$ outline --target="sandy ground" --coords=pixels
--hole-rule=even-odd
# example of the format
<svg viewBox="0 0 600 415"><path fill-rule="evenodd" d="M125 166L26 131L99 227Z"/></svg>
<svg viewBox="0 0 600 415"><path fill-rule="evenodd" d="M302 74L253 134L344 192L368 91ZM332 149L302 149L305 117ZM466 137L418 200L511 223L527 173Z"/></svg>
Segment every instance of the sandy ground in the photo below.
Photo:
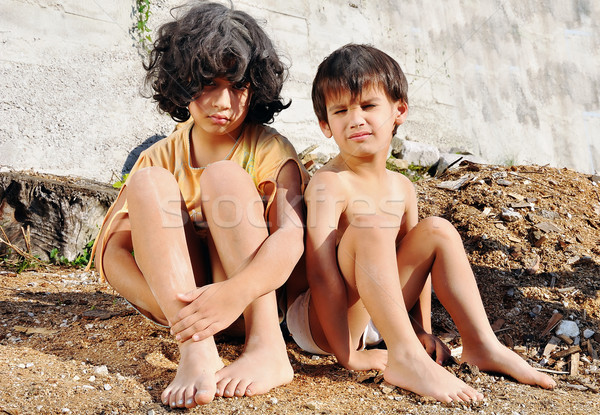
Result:
<svg viewBox="0 0 600 415"><path fill-rule="evenodd" d="M459 229L474 270L487 311L500 339L538 369L550 372L559 385L552 391L521 385L510 379L450 363L447 368L484 393L484 401L473 405L444 405L387 385L376 372L351 372L338 365L333 357L319 358L303 352L288 340L288 354L295 371L294 381L265 395L249 398L217 399L209 405L186 412L213 414L256 414L260 413L303 414L390 413L434 414L467 413L498 414L588 414L600 412L598 360L600 334L600 192L596 178L569 170L535 166L503 167L468 164L437 179L423 180L417 183L421 216L439 215L447 218ZM177 346L166 331L159 329L131 310L107 285L98 283L97 274L69 268L41 267L18 274L6 263L0 263L0 401L0 414L122 414L157 414L177 412L161 405L159 395L174 375L178 358ZM434 300L433 329L453 350L461 346L453 323L438 302ZM546 346L556 334L556 329L546 330L549 322L556 315L574 323L576 332L555 340L554 350ZM219 338L217 346L226 364L238 357L242 344L240 340ZM465 181L457 191L438 187L459 179Z"/></svg>

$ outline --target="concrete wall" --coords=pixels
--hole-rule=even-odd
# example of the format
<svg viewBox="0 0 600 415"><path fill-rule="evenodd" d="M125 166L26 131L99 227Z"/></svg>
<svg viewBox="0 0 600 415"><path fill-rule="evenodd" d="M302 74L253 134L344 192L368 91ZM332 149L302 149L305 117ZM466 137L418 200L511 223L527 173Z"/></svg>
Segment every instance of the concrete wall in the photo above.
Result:
<svg viewBox="0 0 600 415"><path fill-rule="evenodd" d="M317 126L310 101L310 86L317 64L335 48L349 42L370 43L388 52L401 63L409 79L410 118L397 135L436 145L443 150L457 148L470 151L494 163L532 163L566 167L589 173L600 169L600 11L600 3L593 0L483 0L479 1L391 0L297 0L293 1L259 0L234 0L235 5L260 19L292 66L284 95L294 103L278 117L274 126L289 137L299 151L316 142L324 153L336 151L332 142L324 139ZM131 29L135 24L134 1L95 0L3 0L0 5L0 166L91 178L108 182L115 181L133 161L143 146L169 133L174 123L156 111L154 104L139 94L143 73L140 50ZM152 0L151 29L169 18L169 9L181 2L170 0Z"/></svg>

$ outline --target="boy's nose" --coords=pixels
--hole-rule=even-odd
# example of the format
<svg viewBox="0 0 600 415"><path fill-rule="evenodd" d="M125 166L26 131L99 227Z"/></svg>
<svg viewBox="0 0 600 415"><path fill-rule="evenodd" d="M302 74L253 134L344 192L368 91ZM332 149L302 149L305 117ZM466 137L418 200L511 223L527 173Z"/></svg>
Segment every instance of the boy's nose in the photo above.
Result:
<svg viewBox="0 0 600 415"><path fill-rule="evenodd" d="M225 87L215 89L215 95L213 101L213 106L217 108L226 109L230 107L231 103L231 95L230 97L231 92L229 88Z"/></svg>
<svg viewBox="0 0 600 415"><path fill-rule="evenodd" d="M352 116L350 120L350 127L352 128L356 128L364 125L365 123L364 118L356 111L352 113Z"/></svg>

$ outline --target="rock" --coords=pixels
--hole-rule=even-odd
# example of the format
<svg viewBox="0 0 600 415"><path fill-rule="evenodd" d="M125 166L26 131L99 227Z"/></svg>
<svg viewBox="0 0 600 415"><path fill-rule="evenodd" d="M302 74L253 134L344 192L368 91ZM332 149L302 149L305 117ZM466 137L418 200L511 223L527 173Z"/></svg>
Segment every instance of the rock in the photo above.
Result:
<svg viewBox="0 0 600 415"><path fill-rule="evenodd" d="M585 329L583 333L584 338L587 339L591 338L595 333L595 331L590 329Z"/></svg>
<svg viewBox="0 0 600 415"><path fill-rule="evenodd" d="M501 186L512 186L513 183L511 181L503 179L498 179L496 183Z"/></svg>
<svg viewBox="0 0 600 415"><path fill-rule="evenodd" d="M574 338L579 335L579 328L576 322L569 320L562 320L559 324L555 332L557 336L565 335L571 338Z"/></svg>
<svg viewBox="0 0 600 415"><path fill-rule="evenodd" d="M502 208L500 216L504 221L509 222L514 222L522 219L522 218L521 214L510 209Z"/></svg>
<svg viewBox="0 0 600 415"><path fill-rule="evenodd" d="M397 169L400 170L404 170L408 169L410 164L407 160L401 159L391 158L387 161L391 164Z"/></svg>
<svg viewBox="0 0 600 415"><path fill-rule="evenodd" d="M384 381L379 386L383 394L389 394L395 390L396 388L397 387Z"/></svg>
<svg viewBox="0 0 600 415"><path fill-rule="evenodd" d="M549 222L542 222L537 224L536 223L535 227L547 233L552 232L562 232L562 230L555 225Z"/></svg>
<svg viewBox="0 0 600 415"><path fill-rule="evenodd" d="M536 213L540 216L546 219L553 220L560 219L560 214L557 212L545 209L541 209Z"/></svg>
<svg viewBox="0 0 600 415"><path fill-rule="evenodd" d="M320 405L319 402L313 401L309 401L308 403L307 401L305 405L307 409L315 411L319 409Z"/></svg>
<svg viewBox="0 0 600 415"><path fill-rule="evenodd" d="M440 157L439 150L434 146L428 144L407 140L402 140L401 144L398 149L392 148L392 155L397 158L406 160L410 164L427 167L437 163Z"/></svg>
<svg viewBox="0 0 600 415"><path fill-rule="evenodd" d="M467 174L462 176L458 179L457 180L445 181L436 185L436 187L445 189L450 190L456 191L458 190L475 177L475 176L471 174Z"/></svg>
<svg viewBox="0 0 600 415"><path fill-rule="evenodd" d="M477 156L471 154L451 153L440 153L440 156L436 165L435 166L435 171L432 175L436 177L439 176L449 169L451 170L459 167L462 162L466 161L478 164L486 164L487 162L481 158Z"/></svg>

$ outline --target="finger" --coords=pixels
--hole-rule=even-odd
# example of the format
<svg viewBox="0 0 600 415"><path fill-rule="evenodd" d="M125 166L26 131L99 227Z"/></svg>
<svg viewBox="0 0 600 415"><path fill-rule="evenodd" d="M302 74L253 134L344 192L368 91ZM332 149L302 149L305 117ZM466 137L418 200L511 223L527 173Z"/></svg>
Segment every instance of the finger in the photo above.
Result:
<svg viewBox="0 0 600 415"><path fill-rule="evenodd" d="M213 336L222 330L222 329L219 325L215 324L211 324L201 330L198 330L191 336L194 341L201 341Z"/></svg>
<svg viewBox="0 0 600 415"><path fill-rule="evenodd" d="M196 339L196 334L201 333L205 331L209 324L207 320L198 320L191 325L186 328L175 335L175 339L182 342L192 339L195 341L199 341L204 339L209 336L203 336L200 338Z"/></svg>
<svg viewBox="0 0 600 415"><path fill-rule="evenodd" d="M443 343L439 342L437 343L436 354L436 362L441 365L450 357L450 352L448 348Z"/></svg>
<svg viewBox="0 0 600 415"><path fill-rule="evenodd" d="M170 331L172 335L176 335L186 329L194 325L199 318L198 316L194 314L181 319L177 319L172 322Z"/></svg>

